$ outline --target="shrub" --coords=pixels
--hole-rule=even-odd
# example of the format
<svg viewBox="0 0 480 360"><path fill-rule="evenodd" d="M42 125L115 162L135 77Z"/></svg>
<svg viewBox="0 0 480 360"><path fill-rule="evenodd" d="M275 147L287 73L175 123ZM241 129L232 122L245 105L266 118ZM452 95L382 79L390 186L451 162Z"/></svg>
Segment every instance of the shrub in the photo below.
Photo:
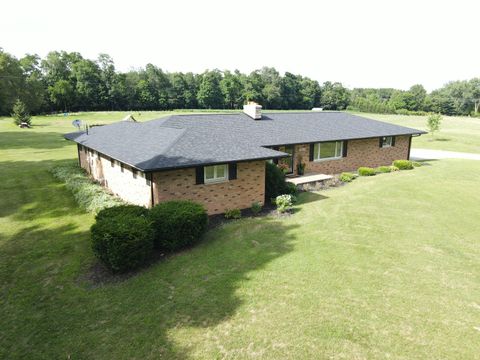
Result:
<svg viewBox="0 0 480 360"><path fill-rule="evenodd" d="M118 213L111 216L103 215L91 228L91 232L92 248L96 256L110 269L114 272L123 272L134 269L143 264L150 254L153 248L153 230L148 218L135 216L130 213L126 213L121 216Z"/></svg>
<svg viewBox="0 0 480 360"><path fill-rule="evenodd" d="M265 193L266 198L269 199L275 198L279 195L289 193L293 190L291 186L285 180L285 174L275 164L267 162L266 165Z"/></svg>
<svg viewBox="0 0 480 360"><path fill-rule="evenodd" d="M345 172L340 175L340 181L345 182L351 182L354 178L355 180L355 175L351 173L347 172Z"/></svg>
<svg viewBox="0 0 480 360"><path fill-rule="evenodd" d="M193 244L199 241L202 235L206 230L208 222L208 216L202 205L189 201L167 201L154 206L150 211L149 217L152 222L154 231L154 242L156 247L169 251L173 251Z"/></svg>
<svg viewBox="0 0 480 360"><path fill-rule="evenodd" d="M262 208L262 205L258 202L253 202L251 206L251 210L254 215L256 215L261 212Z"/></svg>
<svg viewBox="0 0 480 360"><path fill-rule="evenodd" d="M376 175L376 173L375 169L367 167L360 167L359 169L358 167L358 172L359 176L371 176Z"/></svg>
<svg viewBox="0 0 480 360"><path fill-rule="evenodd" d="M378 166L380 167L376 168L376 172L379 173L388 173L392 172L392 170L391 166Z"/></svg>
<svg viewBox="0 0 480 360"><path fill-rule="evenodd" d="M390 166L391 172L394 172L399 171L399 168L395 166L391 165L393 166Z"/></svg>
<svg viewBox="0 0 480 360"><path fill-rule="evenodd" d="M411 161L407 160L396 160L393 162L393 166L397 167L400 170L409 170L413 169L413 164Z"/></svg>
<svg viewBox="0 0 480 360"><path fill-rule="evenodd" d="M226 210L224 215L226 219L240 219L242 215L240 209L229 209L227 210Z"/></svg>
<svg viewBox="0 0 480 360"><path fill-rule="evenodd" d="M293 204L296 200L296 198L292 195L288 194L284 194L276 197L275 202L278 211L282 213L292 208Z"/></svg>
<svg viewBox="0 0 480 360"><path fill-rule="evenodd" d="M131 216L136 217L142 217L146 218L148 216L149 210L144 207L136 205L120 205L112 207L104 209L100 210L94 219L99 220L115 217Z"/></svg>
<svg viewBox="0 0 480 360"><path fill-rule="evenodd" d="M125 204L125 202L118 198L110 194L101 186L88 178L84 170L76 164L71 164L52 168L51 172L55 178L65 183L67 189L73 193L75 199L79 206L88 212L97 213L102 209Z"/></svg>
<svg viewBox="0 0 480 360"><path fill-rule="evenodd" d="M11 116L12 116L16 125L21 125L19 124L25 123L30 126L31 124L31 117L27 108L24 102L23 102L19 99L17 99L13 106L12 112Z"/></svg>
<svg viewBox="0 0 480 360"><path fill-rule="evenodd" d="M295 195L293 196L297 195L298 191L297 186L294 184L290 182L286 182L285 190L284 193L286 194Z"/></svg>

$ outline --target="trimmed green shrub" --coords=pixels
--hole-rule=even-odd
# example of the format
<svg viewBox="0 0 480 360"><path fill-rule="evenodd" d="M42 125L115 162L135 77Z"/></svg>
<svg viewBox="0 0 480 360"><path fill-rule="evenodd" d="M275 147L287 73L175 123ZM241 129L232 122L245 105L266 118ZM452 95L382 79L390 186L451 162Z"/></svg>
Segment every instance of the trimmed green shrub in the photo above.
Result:
<svg viewBox="0 0 480 360"><path fill-rule="evenodd" d="M376 172L379 173L388 173L392 172L392 170L391 166L380 166L376 168Z"/></svg>
<svg viewBox="0 0 480 360"><path fill-rule="evenodd" d="M393 162L393 166L395 166L400 170L409 170L413 169L413 163L409 160L396 160Z"/></svg>
<svg viewBox="0 0 480 360"><path fill-rule="evenodd" d="M372 176L376 175L376 173L375 169L367 167L360 167L359 169L358 167L358 172L359 176Z"/></svg>
<svg viewBox="0 0 480 360"><path fill-rule="evenodd" d="M97 213L102 209L125 204L125 202L118 198L110 194L101 186L90 179L82 168L75 164L70 164L68 165L56 167L50 170L54 177L65 183L67 189L73 193L75 199L79 206L88 212Z"/></svg>
<svg viewBox="0 0 480 360"><path fill-rule="evenodd" d="M393 166L390 166L391 172L394 172L399 171L399 168L395 166L391 165Z"/></svg>
<svg viewBox="0 0 480 360"><path fill-rule="evenodd" d="M206 211L202 205L191 201L166 201L155 206L150 210L149 217L152 222L154 233L154 242L156 247L169 251L173 251L193 244L199 241L204 232L206 231L208 223L208 216Z"/></svg>
<svg viewBox="0 0 480 360"><path fill-rule="evenodd" d="M240 219L242 215L240 209L229 209L227 210L226 210L224 215L226 219Z"/></svg>
<svg viewBox="0 0 480 360"><path fill-rule="evenodd" d="M266 165L265 191L266 199L270 199L275 198L279 195L283 194L290 193L295 190L292 187L293 184L289 185L285 180L285 174L275 164L267 162ZM295 191L296 193L296 186Z"/></svg>
<svg viewBox="0 0 480 360"><path fill-rule="evenodd" d="M282 213L287 211L291 209L296 199L293 195L288 194L284 194L276 197L275 202L278 211Z"/></svg>
<svg viewBox="0 0 480 360"><path fill-rule="evenodd" d="M293 195L297 195L298 191L297 186L294 184L290 182L286 182L285 192L283 193Z"/></svg>
<svg viewBox="0 0 480 360"><path fill-rule="evenodd" d="M345 182L350 182L355 179L355 175L351 173L347 172L343 172L340 176L340 181Z"/></svg>
<svg viewBox="0 0 480 360"><path fill-rule="evenodd" d="M108 268L114 272L123 272L134 269L142 265L151 253L153 246L153 230L149 220L144 217L134 216L130 214L107 216L104 214L91 228L91 232L92 248L94 253Z"/></svg>
<svg viewBox="0 0 480 360"><path fill-rule="evenodd" d="M258 202L253 202L251 206L251 210L254 215L256 215L261 212L262 208L262 205Z"/></svg>
<svg viewBox="0 0 480 360"><path fill-rule="evenodd" d="M98 212L95 218L97 221L106 218L110 218L119 216L121 217L125 216L142 217L146 218L148 216L149 210L144 207L136 205L121 205L103 209Z"/></svg>

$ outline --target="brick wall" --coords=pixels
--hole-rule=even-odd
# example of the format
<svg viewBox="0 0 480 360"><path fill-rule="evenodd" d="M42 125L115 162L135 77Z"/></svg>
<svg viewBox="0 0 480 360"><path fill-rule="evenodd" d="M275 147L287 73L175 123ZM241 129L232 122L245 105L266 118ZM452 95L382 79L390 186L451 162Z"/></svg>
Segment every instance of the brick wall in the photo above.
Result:
<svg viewBox="0 0 480 360"><path fill-rule="evenodd" d="M395 140L395 146L391 147L379 148L379 138L368 139L352 140L348 141L347 150L347 157L333 160L327 160L316 162L309 162L309 144L296 145L294 151L294 172L296 173L299 153L302 157L302 162L306 164L305 173L314 173L337 174L346 171L353 171L362 166L373 167L377 167L383 165L391 165L393 160L402 159L407 159L409 150L409 140L410 136L397 136Z"/></svg>
<svg viewBox="0 0 480 360"><path fill-rule="evenodd" d="M131 167L124 165L122 172L122 167L119 162L114 160L113 167L110 158L83 147L83 150L79 151L80 166L84 168L94 179L107 188L114 194L130 203L149 207L151 204L151 189L146 180L143 172L138 171L135 178Z"/></svg>
<svg viewBox="0 0 480 360"><path fill-rule="evenodd" d="M253 202L258 202L263 204L264 200L265 176L265 161L253 161L251 162L241 162L237 164L237 179L215 184L202 184L196 185L196 178L195 169L191 168L159 172L153 174L154 192L155 205L162 201L179 199L191 200L203 204L207 210L209 214L223 213L228 209L238 208L239 209L250 208Z"/></svg>

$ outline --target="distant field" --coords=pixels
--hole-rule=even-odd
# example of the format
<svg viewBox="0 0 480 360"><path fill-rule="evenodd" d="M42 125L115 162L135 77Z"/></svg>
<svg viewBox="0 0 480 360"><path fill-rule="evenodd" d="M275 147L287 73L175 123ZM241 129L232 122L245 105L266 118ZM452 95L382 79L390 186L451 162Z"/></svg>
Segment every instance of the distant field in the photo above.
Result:
<svg viewBox="0 0 480 360"><path fill-rule="evenodd" d="M413 139L412 146L418 148L422 148L444 150L465 152L480 153L480 118L464 117L450 117L444 116L441 126L441 130L432 138L430 134L421 136ZM428 131L426 126L427 116L385 115L381 114L374 114L358 113L358 115L368 117L374 119L423 130Z"/></svg>

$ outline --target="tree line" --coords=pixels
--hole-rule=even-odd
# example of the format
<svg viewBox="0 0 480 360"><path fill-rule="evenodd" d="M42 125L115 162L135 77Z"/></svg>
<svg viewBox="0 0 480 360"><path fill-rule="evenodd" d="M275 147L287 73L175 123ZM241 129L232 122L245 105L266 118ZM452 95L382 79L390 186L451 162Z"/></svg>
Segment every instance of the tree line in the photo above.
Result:
<svg viewBox="0 0 480 360"><path fill-rule="evenodd" d="M338 82L319 82L303 76L287 72L282 75L274 68L268 66L245 75L238 70L232 71L208 70L200 74L176 72L167 72L152 64L125 72L117 71L113 60L108 54L100 54L96 60L87 59L77 52L52 51L43 58L29 54L19 59L0 48L0 115L9 115L19 99L32 114L73 111L132 110L213 109L239 109L248 101L256 101L266 109L310 109L314 107L321 107L327 110L353 110L386 113L419 112L435 112L451 115L464 115L477 112L480 95L480 79L453 82L428 94L421 85L415 85L407 91L392 89L348 89Z"/></svg>

